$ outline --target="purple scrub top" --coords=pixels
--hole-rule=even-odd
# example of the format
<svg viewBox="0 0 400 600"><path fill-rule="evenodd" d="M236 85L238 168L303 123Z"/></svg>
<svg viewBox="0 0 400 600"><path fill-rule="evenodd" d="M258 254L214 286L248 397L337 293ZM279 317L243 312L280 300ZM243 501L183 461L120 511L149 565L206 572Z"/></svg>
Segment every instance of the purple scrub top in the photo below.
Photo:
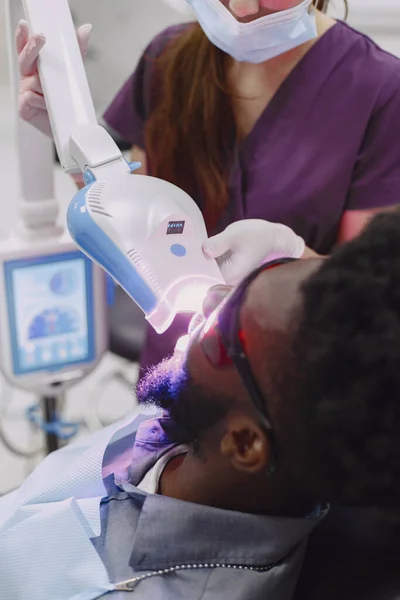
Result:
<svg viewBox="0 0 400 600"><path fill-rule="evenodd" d="M220 232L230 223L244 218L259 218L288 225L305 240L307 245L319 253L328 254L334 246L343 211L386 207L400 203L400 60L379 48L372 40L339 21L316 42L284 82L245 140L239 145L230 183L230 203L218 226ZM152 108L151 101L158 84L151 78L152 62L162 51L168 41L189 25L180 25L168 29L155 38L146 50L135 71L122 88L104 115L105 122L125 140L144 149L144 127ZM188 319L181 315L166 333L159 336L150 327L140 366L145 367L155 364L172 352L177 339L186 333Z"/></svg>

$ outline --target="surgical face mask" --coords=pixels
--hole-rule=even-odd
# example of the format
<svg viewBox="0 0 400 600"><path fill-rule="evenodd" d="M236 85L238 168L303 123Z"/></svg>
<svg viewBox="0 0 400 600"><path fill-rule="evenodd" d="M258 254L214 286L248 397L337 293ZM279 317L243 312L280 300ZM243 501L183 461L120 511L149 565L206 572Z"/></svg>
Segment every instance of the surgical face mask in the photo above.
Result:
<svg viewBox="0 0 400 600"><path fill-rule="evenodd" d="M240 23L219 0L187 0L191 5L204 32L212 43L239 62L260 63L267 61L317 37L317 29L314 11L309 12L311 0L305 0L295 7L258 18L248 23Z"/></svg>

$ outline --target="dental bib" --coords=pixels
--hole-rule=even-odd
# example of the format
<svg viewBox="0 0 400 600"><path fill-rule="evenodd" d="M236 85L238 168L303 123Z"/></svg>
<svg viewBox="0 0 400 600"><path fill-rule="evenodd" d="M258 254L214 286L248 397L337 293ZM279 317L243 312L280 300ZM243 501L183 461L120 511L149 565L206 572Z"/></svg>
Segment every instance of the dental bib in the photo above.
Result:
<svg viewBox="0 0 400 600"><path fill-rule="evenodd" d="M141 416L109 427L79 442L66 447L47 457L19 489L0 499L0 561L1 567L0 598L7 600L94 600L115 589L109 578L105 567L90 540L100 535L100 502L107 494L103 479L103 465L107 448L111 444L136 432L139 423L149 417ZM121 472L115 474L122 476L126 475L122 465Z"/></svg>

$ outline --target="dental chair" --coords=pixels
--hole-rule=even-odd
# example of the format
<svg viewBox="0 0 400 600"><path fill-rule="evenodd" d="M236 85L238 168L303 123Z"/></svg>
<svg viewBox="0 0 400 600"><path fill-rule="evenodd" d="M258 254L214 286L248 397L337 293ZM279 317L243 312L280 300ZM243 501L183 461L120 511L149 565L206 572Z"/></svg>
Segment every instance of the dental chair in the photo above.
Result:
<svg viewBox="0 0 400 600"><path fill-rule="evenodd" d="M391 522L373 511L360 509L348 509L333 507L327 518L310 537L304 565L297 588L294 600L398 600L400 596L400 519L395 522Z"/></svg>

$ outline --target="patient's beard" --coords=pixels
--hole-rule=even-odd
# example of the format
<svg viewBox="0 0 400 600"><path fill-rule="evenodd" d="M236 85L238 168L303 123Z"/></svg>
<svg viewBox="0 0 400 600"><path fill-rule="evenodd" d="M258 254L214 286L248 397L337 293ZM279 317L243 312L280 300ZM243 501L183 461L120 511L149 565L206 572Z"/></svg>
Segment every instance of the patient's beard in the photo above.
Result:
<svg viewBox="0 0 400 600"><path fill-rule="evenodd" d="M172 359L166 359L157 365L150 368L137 386L136 393L140 405L151 405L169 412L183 390L188 388L188 374L183 362Z"/></svg>
<svg viewBox="0 0 400 600"><path fill-rule="evenodd" d="M167 412L172 422L168 428L168 422L164 426L172 442L187 444L195 447L200 444L202 433L214 425L225 416L234 403L233 399L221 395L217 396L209 389L195 382L192 377L185 363L179 363L174 359L169 359L152 368L145 376L138 385L137 396L140 404L153 405Z"/></svg>

